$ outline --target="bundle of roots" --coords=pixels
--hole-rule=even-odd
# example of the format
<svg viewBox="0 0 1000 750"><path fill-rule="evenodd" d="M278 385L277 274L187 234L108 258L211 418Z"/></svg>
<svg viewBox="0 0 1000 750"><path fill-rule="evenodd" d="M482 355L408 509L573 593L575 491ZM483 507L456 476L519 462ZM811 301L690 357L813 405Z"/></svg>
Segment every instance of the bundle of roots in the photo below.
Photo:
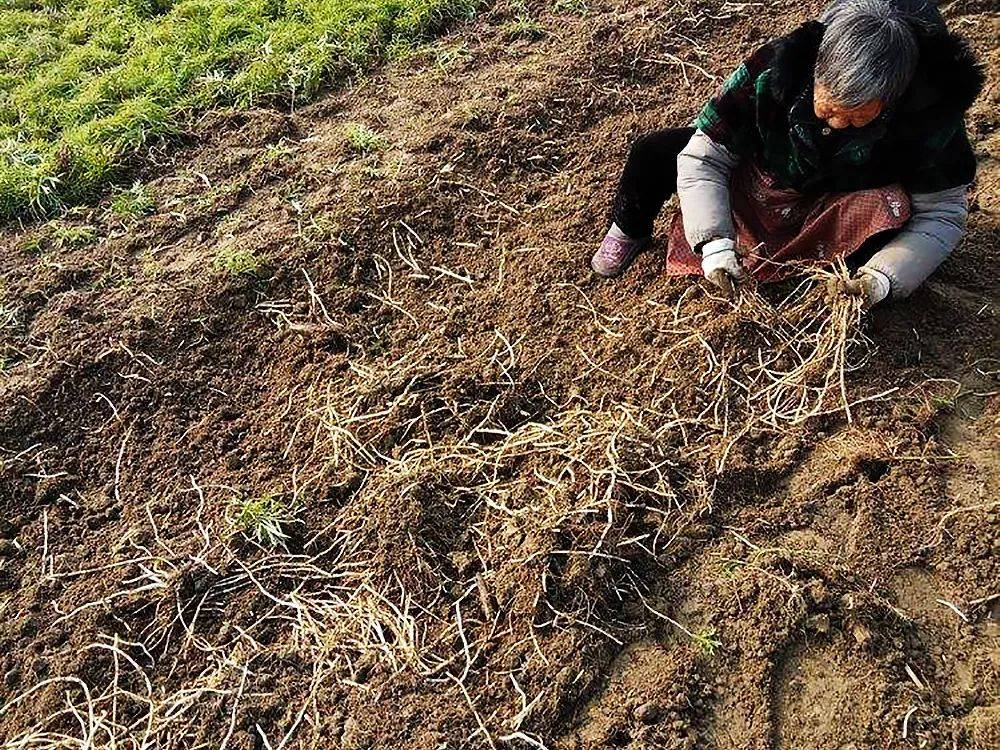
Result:
<svg viewBox="0 0 1000 750"><path fill-rule="evenodd" d="M863 330L861 297L829 292L839 282L850 278L847 268L841 264L829 270L815 270L777 304L768 301L753 287L743 288L735 305L750 320L758 335L754 353L755 361L743 367L748 404L751 413L773 426L783 424L799 424L813 417L843 409L850 422L853 403L848 393L846 375L864 366L874 351L873 343Z"/></svg>

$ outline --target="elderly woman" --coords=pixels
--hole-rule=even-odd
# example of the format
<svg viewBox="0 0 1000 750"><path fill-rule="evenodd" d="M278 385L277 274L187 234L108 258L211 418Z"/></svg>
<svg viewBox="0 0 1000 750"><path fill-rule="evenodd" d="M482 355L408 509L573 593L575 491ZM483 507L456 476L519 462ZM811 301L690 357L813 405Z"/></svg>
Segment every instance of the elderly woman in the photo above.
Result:
<svg viewBox="0 0 1000 750"><path fill-rule="evenodd" d="M829 4L821 17L757 51L728 78L719 94L704 107L692 128L664 130L641 137L632 146L613 205L613 224L591 263L596 274L613 277L623 271L650 238L657 213L671 193L678 193L681 209L669 232L666 267L670 274L700 273L727 292L748 274L765 281L783 277L799 265L845 258L856 273L845 292L864 296L866 306L909 295L943 262L964 234L967 211L967 187L973 180L977 163L965 132L964 115L983 87L983 74L964 42L948 32L935 6L922 0L838 0Z"/></svg>

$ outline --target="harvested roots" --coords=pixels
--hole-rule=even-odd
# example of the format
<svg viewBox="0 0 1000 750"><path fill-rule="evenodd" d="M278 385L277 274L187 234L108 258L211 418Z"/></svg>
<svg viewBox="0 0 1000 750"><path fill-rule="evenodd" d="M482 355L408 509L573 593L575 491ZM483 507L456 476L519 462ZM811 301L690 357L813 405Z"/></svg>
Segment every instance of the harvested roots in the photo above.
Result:
<svg viewBox="0 0 1000 750"><path fill-rule="evenodd" d="M756 363L744 368L750 411L769 425L799 424L813 417L843 408L849 422L852 416L845 375L864 366L874 349L873 343L862 331L862 298L841 294L827 295L826 290L829 281L848 278L847 268L841 264L830 271L817 270L775 306L753 289L743 289L736 307L750 316L767 343L756 348Z"/></svg>

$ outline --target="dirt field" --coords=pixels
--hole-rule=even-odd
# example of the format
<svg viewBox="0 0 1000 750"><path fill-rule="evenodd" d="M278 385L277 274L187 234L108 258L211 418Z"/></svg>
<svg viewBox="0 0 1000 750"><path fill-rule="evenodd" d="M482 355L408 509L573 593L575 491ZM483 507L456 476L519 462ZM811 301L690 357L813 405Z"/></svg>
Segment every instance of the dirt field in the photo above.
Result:
<svg viewBox="0 0 1000 750"><path fill-rule="evenodd" d="M1000 542L1000 49L1000 17L987 1L950 2L945 14L987 63L989 82L968 121L982 163L967 240L914 298L876 310L866 327L876 349L852 351L850 372L829 409L803 420L757 392L771 333L754 308L713 298L700 283L663 277L659 241L621 281L597 281L587 269L630 138L647 129L686 122L740 58L817 10L819 2L726 3L655 0L645 5L597 2L582 16L573 4L529 8L496 7L419 54L293 114L262 111L208 116L181 152L158 153L140 178L155 196L156 212L136 220L116 218L105 203L49 222L7 227L0 238L0 731L4 748L685 748L792 750L891 748L995 748L1000 746ZM274 498L286 508L287 550L257 544L233 525L234 508L252 498ZM350 123L363 123L384 141L366 151L344 135Z"/></svg>

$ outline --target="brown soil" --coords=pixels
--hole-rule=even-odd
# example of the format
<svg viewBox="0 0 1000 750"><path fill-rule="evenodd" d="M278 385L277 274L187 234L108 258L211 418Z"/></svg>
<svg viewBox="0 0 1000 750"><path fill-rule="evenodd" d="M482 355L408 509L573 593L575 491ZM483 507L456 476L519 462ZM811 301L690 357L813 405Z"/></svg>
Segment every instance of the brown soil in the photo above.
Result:
<svg viewBox="0 0 1000 750"><path fill-rule="evenodd" d="M599 2L585 15L534 8L547 33L534 39L513 33L514 10L499 7L411 58L295 114L261 111L208 117L185 149L139 176L155 191L157 213L135 221L116 220L103 205L48 222L8 227L0 238L0 614L0 737L5 747L344 748L544 747L549 748L996 748L1000 742L997 533L1000 490L1000 49L1000 20L988 2L951 2L946 15L988 63L989 85L968 120L982 163L968 239L914 298L875 311L868 328L879 349L846 382L852 400L892 393L812 420L733 432L726 414L704 413L707 349L733 358L762 346L753 322L694 282L663 277L658 244L621 281L598 282L586 268L630 139L644 130L687 122L718 81L755 44L791 28L819 3L652 2L644 6ZM237 500L274 495L295 510L287 551L260 548L231 523ZM343 130L360 121L385 135L389 147L363 155L350 150ZM228 274L214 260L235 247L267 260L257 276ZM694 326L706 343L679 347Z"/></svg>

